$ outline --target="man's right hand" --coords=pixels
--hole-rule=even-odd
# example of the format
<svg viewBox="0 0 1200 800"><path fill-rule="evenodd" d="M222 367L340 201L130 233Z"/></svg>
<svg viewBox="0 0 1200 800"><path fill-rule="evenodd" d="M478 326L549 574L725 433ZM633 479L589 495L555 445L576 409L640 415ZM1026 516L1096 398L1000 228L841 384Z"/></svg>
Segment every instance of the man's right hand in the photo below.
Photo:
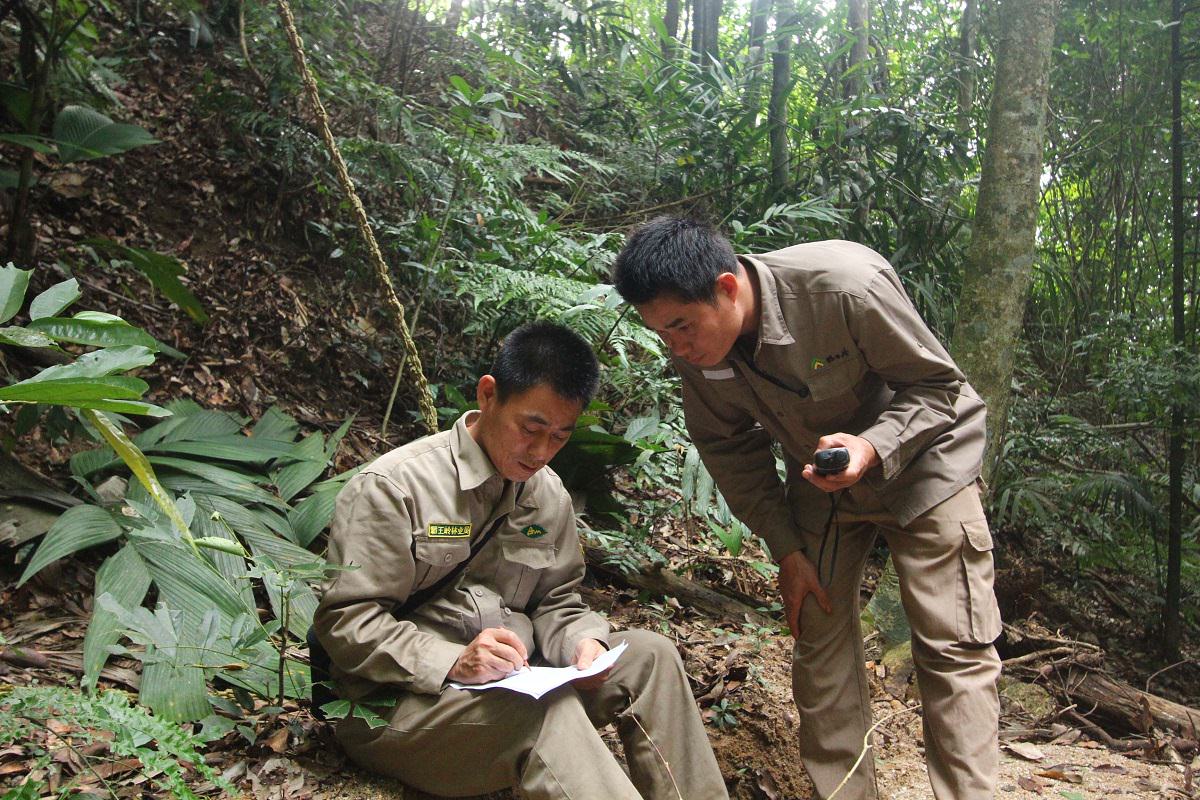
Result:
<svg viewBox="0 0 1200 800"><path fill-rule="evenodd" d="M448 673L448 679L465 684L480 684L500 679L528 664L528 654L522 641L514 632L503 628L489 628L484 630L469 643Z"/></svg>
<svg viewBox="0 0 1200 800"><path fill-rule="evenodd" d="M820 584L816 567L799 551L795 551L784 557L780 562L778 582L789 628L793 637L798 639L800 632L800 615L802 606L807 596L811 593L825 612L831 614L832 608L828 596Z"/></svg>

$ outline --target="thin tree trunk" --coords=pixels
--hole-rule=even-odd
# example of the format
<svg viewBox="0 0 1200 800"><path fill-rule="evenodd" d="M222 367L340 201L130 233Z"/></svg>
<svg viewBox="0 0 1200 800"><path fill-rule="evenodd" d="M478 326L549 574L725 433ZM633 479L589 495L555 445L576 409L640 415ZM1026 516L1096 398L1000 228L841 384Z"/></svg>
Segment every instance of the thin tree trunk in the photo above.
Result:
<svg viewBox="0 0 1200 800"><path fill-rule="evenodd" d="M844 77L843 84L844 95L847 99L861 97L869 84L869 11L868 0L847 0L847 27L853 42L850 53L850 65Z"/></svg>
<svg viewBox="0 0 1200 800"><path fill-rule="evenodd" d="M719 60L719 25L722 8L722 0L692 0L692 39L693 59L696 64L705 65Z"/></svg>
<svg viewBox="0 0 1200 800"><path fill-rule="evenodd" d="M989 406L987 452L984 463L984 478L990 477L1007 420L1011 399L1011 376L1033 264L1039 183L1043 167L1043 143L1051 48L1059 5L1057 0L1003 0L997 14L1001 27L996 57L997 69L972 239L967 255L953 348L959 364Z"/></svg>
<svg viewBox="0 0 1200 800"><path fill-rule="evenodd" d="M763 66L766 59L766 35L771 5L771 0L752 0L748 48L748 60L749 78L746 85L746 106L757 113L760 109L763 78Z"/></svg>
<svg viewBox="0 0 1200 800"><path fill-rule="evenodd" d="M14 7L20 30L18 52L20 71L31 98L25 133L32 136L40 134L47 106L47 87L50 69L55 52L55 45L47 44L39 59L38 33L42 34L43 41L49 44L53 30L57 31L57 6L49 31L42 27L33 10L21 2ZM4 261L15 261L22 266L31 266L36 245L31 221L34 150L24 149L19 163L17 188L11 213Z"/></svg>
<svg viewBox="0 0 1200 800"><path fill-rule="evenodd" d="M775 48L772 54L772 79L768 113L770 156L770 185L772 198L779 196L788 185L789 147L787 120L787 108L791 85L790 63L791 38L788 29L795 23L795 11L791 0L776 0L776 37Z"/></svg>
<svg viewBox="0 0 1200 800"><path fill-rule="evenodd" d="M678 40L679 33L678 29L680 20L681 10L681 0L667 0L666 7L663 19L663 23L667 37L671 40ZM670 45L670 41L665 44Z"/></svg>
<svg viewBox="0 0 1200 800"><path fill-rule="evenodd" d="M976 42L979 16L977 0L967 0L960 25L960 34L958 52L958 65L956 71L958 87L958 125L960 130L970 130L972 121L976 87Z"/></svg>
<svg viewBox="0 0 1200 800"><path fill-rule="evenodd" d="M462 20L464 3L463 0L452 0L445 24L445 28L448 33L452 35L456 35Z"/></svg>
<svg viewBox="0 0 1200 800"><path fill-rule="evenodd" d="M1172 0L1171 55L1171 77L1172 129L1171 135L1172 273L1172 310L1177 384L1172 403L1168 463L1169 509L1168 556L1162 647L1164 659L1177 660L1180 652L1181 623L1180 619L1183 481L1185 433L1184 397L1186 390L1182 380L1184 374L1183 349L1186 345L1184 295L1184 268L1185 228L1184 224L1182 94L1183 57L1181 52L1182 0Z"/></svg>

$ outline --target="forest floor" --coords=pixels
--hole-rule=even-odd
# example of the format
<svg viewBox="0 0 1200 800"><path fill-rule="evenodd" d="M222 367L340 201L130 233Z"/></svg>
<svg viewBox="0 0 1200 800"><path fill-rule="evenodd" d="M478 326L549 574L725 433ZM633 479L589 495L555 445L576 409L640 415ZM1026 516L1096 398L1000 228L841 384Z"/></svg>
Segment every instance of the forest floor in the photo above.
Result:
<svg viewBox="0 0 1200 800"><path fill-rule="evenodd" d="M337 457L339 470L368 460L415 434L408 417L385 438L380 435L382 412L400 351L378 332L387 329L373 290L306 249L301 232L280 230L292 199L262 195L263 177L234 157L213 111L204 109L191 92L205 63L148 63L140 79L122 89L127 119L147 127L162 143L127 154L119 161L61 166L39 163L44 187L37 224L42 261L67 260L85 293L81 307L117 313L188 355L184 361L161 360L146 372L158 401L186 395L206 405L256 417L276 402L308 427L329 430L352 412L356 417ZM724 774L737 798L808 798L812 791L794 746L799 721L790 698L790 638L735 621L714 619L614 584L591 584L587 598L618 626L659 629L679 643ZM1153 753L1132 758L1106 749L1057 721L1059 708L1036 714L1005 701L1001 797L1196 797L1189 772ZM234 733L212 747L212 763L254 798L417 798L423 795L359 773L331 746L328 730L296 707L258 721L258 741L250 747ZM11 644L35 646L43 661L24 665L0 662L0 684L75 683L97 559L85 555L51 567L18 591L13 551L0 549L0 631ZM1144 631L1153 608L1106 597L1101 575L1076 595L1072 581L1033 555L1013 558L1037 563L1038 581L1008 606L1022 614L1038 611L1046 628L1063 628L1103 645L1115 673L1140 686L1156 668ZM874 739L883 798L932 798L925 774L919 711L906 683L888 686L886 669L871 663L876 718L885 718ZM189 264L188 283L213 317L205 328L192 325L137 277L88 258L83 241L93 235L173 254ZM80 445L49 440L38 432L20 439L17 454L26 463L61 479L66 458ZM1193 660L1158 679L1155 690L1193 707L1200 698L1200 668ZM454 344L427 329L417 333L428 371L436 374ZM26 753L0 751L0 786L24 774ZM52 268L38 271L35 289L62 279ZM112 685L129 689L137 677L117 672ZM772 596L767 582L753 588L763 599ZM398 406L413 405L402 393Z"/></svg>

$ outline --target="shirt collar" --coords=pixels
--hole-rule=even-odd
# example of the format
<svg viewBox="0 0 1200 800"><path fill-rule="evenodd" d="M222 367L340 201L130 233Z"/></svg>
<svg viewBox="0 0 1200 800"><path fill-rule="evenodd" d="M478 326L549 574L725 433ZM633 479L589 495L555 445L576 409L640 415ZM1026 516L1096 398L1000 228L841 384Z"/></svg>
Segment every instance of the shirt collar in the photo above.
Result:
<svg viewBox="0 0 1200 800"><path fill-rule="evenodd" d="M494 476L499 477L494 466L484 450L472 436L468 428L468 424L474 423L480 412L476 410L465 413L459 417L454 426L450 442L451 454L458 471L459 484L461 491L469 491L477 488Z"/></svg>
<svg viewBox="0 0 1200 800"><path fill-rule="evenodd" d="M760 291L760 317L757 347L762 344L775 345L787 345L794 344L795 340L788 328L780 304L776 277L765 264L750 256L738 256L739 260L753 275L757 280Z"/></svg>

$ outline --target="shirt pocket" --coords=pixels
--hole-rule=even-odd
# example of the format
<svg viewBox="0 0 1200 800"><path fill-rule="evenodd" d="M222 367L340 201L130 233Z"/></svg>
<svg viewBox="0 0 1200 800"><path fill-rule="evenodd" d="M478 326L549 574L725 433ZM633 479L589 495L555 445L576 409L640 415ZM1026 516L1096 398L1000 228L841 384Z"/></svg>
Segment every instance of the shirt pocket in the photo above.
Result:
<svg viewBox="0 0 1200 800"><path fill-rule="evenodd" d="M855 389L865 371L861 361L852 357L837 363L825 366L813 372L806 380L811 399L804 410L809 426L818 430L824 429L831 425L838 426L850 421L860 404Z"/></svg>
<svg viewBox="0 0 1200 800"><path fill-rule="evenodd" d="M523 611L528 603L542 571L554 567L557 561L557 550L551 543L538 543L526 540L512 539L503 539L501 545L503 558L500 565L498 579L507 605L511 608Z"/></svg>
<svg viewBox="0 0 1200 800"><path fill-rule="evenodd" d="M459 539L440 539L418 536L414 541L413 551L416 562L415 582L417 587L423 587L436 581L470 556L470 540L466 537Z"/></svg>

